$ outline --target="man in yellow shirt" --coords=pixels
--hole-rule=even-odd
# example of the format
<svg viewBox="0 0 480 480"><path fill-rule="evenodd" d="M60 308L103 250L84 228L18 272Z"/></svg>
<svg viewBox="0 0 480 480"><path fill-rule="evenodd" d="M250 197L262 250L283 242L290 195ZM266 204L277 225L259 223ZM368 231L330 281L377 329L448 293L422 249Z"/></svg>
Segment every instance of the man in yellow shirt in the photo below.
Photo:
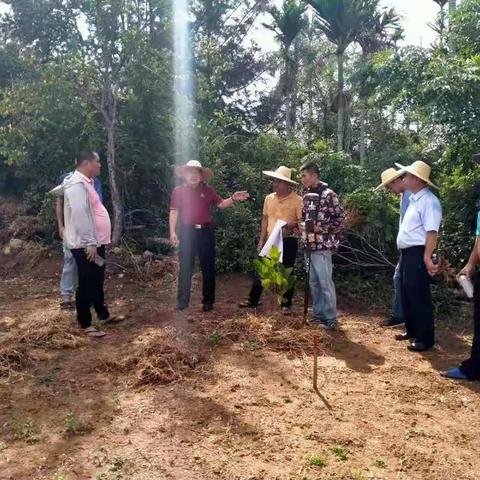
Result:
<svg viewBox="0 0 480 480"><path fill-rule="evenodd" d="M263 174L274 179L273 188L275 192L265 197L258 250L260 252L265 244L269 236L272 232L277 220L282 220L288 223L283 230L283 263L286 268L294 267L298 248L298 240L295 233L302 218L302 198L293 191L293 187L298 184L291 179L292 170L281 165L276 171L264 171ZM240 304L240 307L248 307L253 308L257 307L263 290L260 278L255 274L248 299ZM293 287L290 291L285 294L282 304L282 309L287 315L290 311L294 291Z"/></svg>

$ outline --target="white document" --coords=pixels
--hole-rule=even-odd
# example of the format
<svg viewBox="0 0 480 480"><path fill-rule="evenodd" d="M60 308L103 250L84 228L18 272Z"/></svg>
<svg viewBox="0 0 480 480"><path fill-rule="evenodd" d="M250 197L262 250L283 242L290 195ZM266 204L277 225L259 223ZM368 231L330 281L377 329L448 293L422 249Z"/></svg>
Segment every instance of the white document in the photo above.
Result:
<svg viewBox="0 0 480 480"><path fill-rule="evenodd" d="M269 257L271 250L273 246L277 247L280 253L280 261L283 262L283 241L282 228L288 223L282 220L277 220L273 230L266 242L264 246L259 255L262 257Z"/></svg>

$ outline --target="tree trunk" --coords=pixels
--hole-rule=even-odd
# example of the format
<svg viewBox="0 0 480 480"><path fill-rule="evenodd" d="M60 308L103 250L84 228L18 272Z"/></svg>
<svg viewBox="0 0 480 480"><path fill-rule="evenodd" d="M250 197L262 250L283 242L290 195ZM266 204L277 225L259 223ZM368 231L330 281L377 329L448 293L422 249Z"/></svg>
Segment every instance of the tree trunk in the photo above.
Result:
<svg viewBox="0 0 480 480"><path fill-rule="evenodd" d="M344 142L344 119L345 113L344 90L344 52L337 52L338 68L338 105L337 128L337 151L342 153Z"/></svg>
<svg viewBox="0 0 480 480"><path fill-rule="evenodd" d="M363 104L360 107L360 132L359 147L359 151L360 161L361 159L362 163L366 156L366 110Z"/></svg>
<svg viewBox="0 0 480 480"><path fill-rule="evenodd" d="M290 60L288 50L285 50L285 56L284 60L285 68L285 116L287 137L290 137L292 133L292 119L291 115L292 107L292 81L291 77L293 72L292 71L291 61Z"/></svg>
<svg viewBox="0 0 480 480"><path fill-rule="evenodd" d="M109 181L112 205L113 209L113 224L112 243L114 246L120 244L123 234L123 202L118 184L117 171L117 164L115 143L117 126L117 100L113 92L109 92L107 101L108 105L104 114L104 118L107 135L107 161L109 176Z"/></svg>
<svg viewBox="0 0 480 480"><path fill-rule="evenodd" d="M443 48L444 44L445 29L446 23L446 17L445 6L441 4L440 17L439 33L440 41L440 47Z"/></svg>

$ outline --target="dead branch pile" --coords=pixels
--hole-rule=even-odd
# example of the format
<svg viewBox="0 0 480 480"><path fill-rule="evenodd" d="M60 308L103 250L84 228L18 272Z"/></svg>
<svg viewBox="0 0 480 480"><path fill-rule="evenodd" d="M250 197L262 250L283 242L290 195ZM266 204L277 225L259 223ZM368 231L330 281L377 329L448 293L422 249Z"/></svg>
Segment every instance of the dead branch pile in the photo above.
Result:
<svg viewBox="0 0 480 480"><path fill-rule="evenodd" d="M9 381L14 375L19 373L23 370L34 365L35 361L37 360L35 356L29 353L25 345L20 345L4 344L0 344L0 379Z"/></svg>
<svg viewBox="0 0 480 480"><path fill-rule="evenodd" d="M160 330L147 332L137 339L134 352L120 361L108 360L103 364L106 370L121 372L131 376L130 383L135 386L165 384L181 379L190 371L196 368L203 359L199 352L191 349L189 345L177 337L174 330Z"/></svg>
<svg viewBox="0 0 480 480"><path fill-rule="evenodd" d="M144 251L143 254L135 254L125 241L122 248L118 247L112 250L113 255L109 258L110 263L119 268L124 272L135 274L140 281L150 281L154 279L161 278L166 281L168 280L172 281L175 280L178 268L178 258L174 255L165 255L153 253L148 250Z"/></svg>
<svg viewBox="0 0 480 480"><path fill-rule="evenodd" d="M43 234L41 227L40 227L38 218L35 216L20 216L15 219L10 224L7 229L7 232L10 238L18 238L24 240L31 240L36 238L36 236Z"/></svg>
<svg viewBox="0 0 480 480"><path fill-rule="evenodd" d="M438 274L442 279L446 285L451 286L457 286L456 276L457 274L455 270L451 265L449 261L444 257L440 255L438 264L439 270Z"/></svg>

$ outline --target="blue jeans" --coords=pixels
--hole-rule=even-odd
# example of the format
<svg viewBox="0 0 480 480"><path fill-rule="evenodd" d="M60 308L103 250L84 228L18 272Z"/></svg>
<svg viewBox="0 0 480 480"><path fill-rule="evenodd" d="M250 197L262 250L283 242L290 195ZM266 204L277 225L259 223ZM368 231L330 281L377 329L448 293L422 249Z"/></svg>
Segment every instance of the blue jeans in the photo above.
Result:
<svg viewBox="0 0 480 480"><path fill-rule="evenodd" d="M333 270L332 259L332 251L311 252L310 269L310 287L312 296L313 308L313 312L315 321L331 324L335 324L337 318L336 295L335 286L332 277Z"/></svg>
<svg viewBox="0 0 480 480"><path fill-rule="evenodd" d="M397 319L404 320L404 311L402 301L401 275L400 272L400 259L396 266L395 271L393 278L394 292L394 298L392 310L392 316Z"/></svg>
<svg viewBox="0 0 480 480"><path fill-rule="evenodd" d="M73 299L78 276L77 271L77 267L76 262L70 250L63 244L64 262L60 284L60 291L62 300L68 301Z"/></svg>

